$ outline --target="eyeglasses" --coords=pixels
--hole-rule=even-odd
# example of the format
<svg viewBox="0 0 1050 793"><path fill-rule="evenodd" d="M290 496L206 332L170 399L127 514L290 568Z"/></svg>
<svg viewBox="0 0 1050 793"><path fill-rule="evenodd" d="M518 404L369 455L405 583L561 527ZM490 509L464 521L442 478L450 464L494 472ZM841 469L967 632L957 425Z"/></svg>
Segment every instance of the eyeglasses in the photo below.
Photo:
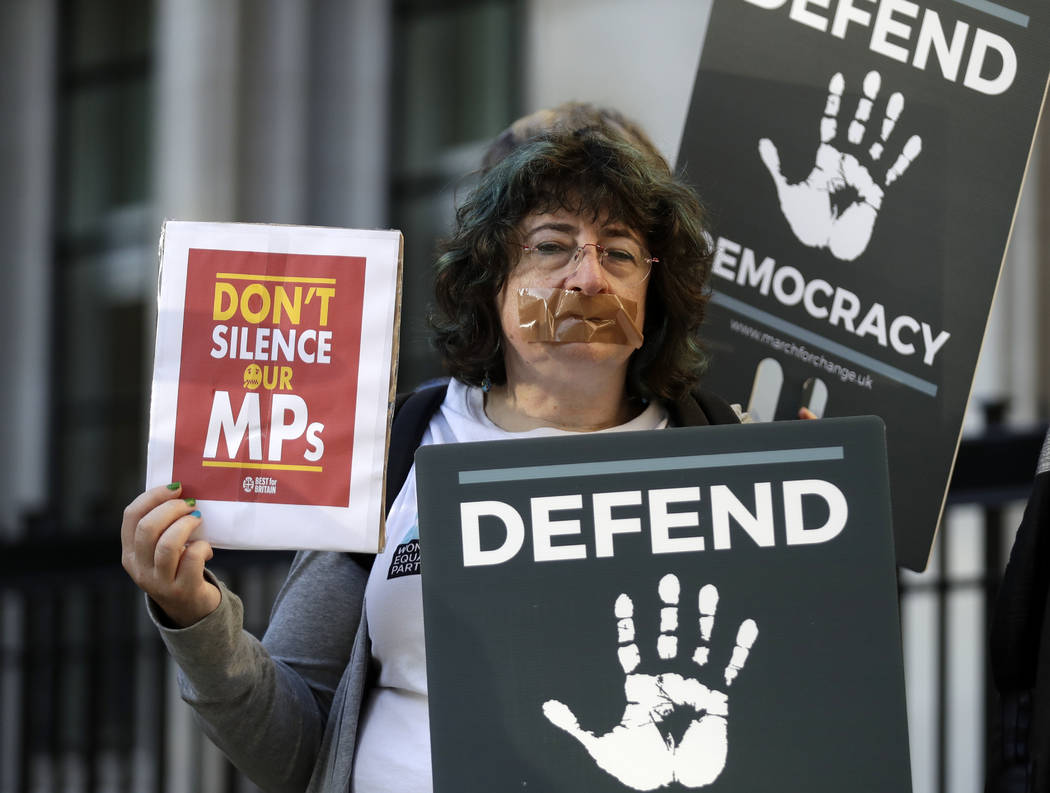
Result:
<svg viewBox="0 0 1050 793"><path fill-rule="evenodd" d="M588 247L594 247L600 265L610 277L625 286L631 286L642 282L649 276L653 263L658 263L660 259L654 257L644 258L639 254L625 248L607 247L597 243L586 243L574 248L558 242L541 242L534 246L521 245L521 249L524 253L529 266L547 275L560 274L572 264L572 270L565 272L565 278L576 272L585 257L585 252Z"/></svg>

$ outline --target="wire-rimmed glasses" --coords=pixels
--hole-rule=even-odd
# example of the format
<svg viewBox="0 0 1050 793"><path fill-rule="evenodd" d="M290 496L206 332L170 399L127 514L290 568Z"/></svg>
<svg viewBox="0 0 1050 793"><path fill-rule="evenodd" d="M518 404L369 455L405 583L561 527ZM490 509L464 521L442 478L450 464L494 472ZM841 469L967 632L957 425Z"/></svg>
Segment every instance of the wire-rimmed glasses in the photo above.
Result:
<svg viewBox="0 0 1050 793"><path fill-rule="evenodd" d="M649 276L653 264L660 262L657 257L645 257L625 247L607 246L594 242L574 247L556 242L541 242L534 246L520 245L529 266L547 275L563 274L567 278L576 271L585 257L587 248L594 247L600 265L610 277L625 286L631 286L641 283Z"/></svg>

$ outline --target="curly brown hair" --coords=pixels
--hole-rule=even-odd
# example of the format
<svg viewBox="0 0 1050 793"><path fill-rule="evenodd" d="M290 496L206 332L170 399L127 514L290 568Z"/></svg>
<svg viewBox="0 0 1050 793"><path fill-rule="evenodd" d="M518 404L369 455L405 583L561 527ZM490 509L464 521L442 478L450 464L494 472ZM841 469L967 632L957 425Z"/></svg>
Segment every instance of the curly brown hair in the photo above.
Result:
<svg viewBox="0 0 1050 793"><path fill-rule="evenodd" d="M470 385L480 385L486 376L495 384L506 382L497 297L518 258L515 245L520 245L519 223L529 214L562 210L625 224L643 234L649 253L660 260L651 273L647 295L643 346L631 356L626 387L634 397L674 400L683 397L697 382L706 359L697 334L705 314L712 255L704 210L695 191L672 173L662 159L656 160L622 137L598 127L567 132L553 132L527 141L489 169L458 209L453 235L441 243L435 273L435 305L429 317L434 343L452 376Z"/></svg>

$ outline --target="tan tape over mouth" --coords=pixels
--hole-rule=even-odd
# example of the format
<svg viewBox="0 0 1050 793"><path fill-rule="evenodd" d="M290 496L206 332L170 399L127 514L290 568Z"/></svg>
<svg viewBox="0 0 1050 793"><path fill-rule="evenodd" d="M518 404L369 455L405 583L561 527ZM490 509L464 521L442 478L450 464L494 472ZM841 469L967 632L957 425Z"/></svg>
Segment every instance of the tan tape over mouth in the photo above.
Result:
<svg viewBox="0 0 1050 793"><path fill-rule="evenodd" d="M628 345L636 349L642 346L643 336L635 321L637 314L637 302L609 294L587 295L581 292L542 287L523 287L517 291L519 323L523 338L528 342L546 342L565 343L576 342L593 343L598 342Z"/></svg>

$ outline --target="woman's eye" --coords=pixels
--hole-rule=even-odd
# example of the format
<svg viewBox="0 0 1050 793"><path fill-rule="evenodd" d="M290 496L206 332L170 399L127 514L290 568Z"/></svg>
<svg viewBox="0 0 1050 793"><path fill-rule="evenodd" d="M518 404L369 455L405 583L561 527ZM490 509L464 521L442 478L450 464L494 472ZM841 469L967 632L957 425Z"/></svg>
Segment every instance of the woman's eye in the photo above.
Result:
<svg viewBox="0 0 1050 793"><path fill-rule="evenodd" d="M533 247L533 250L541 254L548 255L555 255L562 254L568 250L567 247L559 243L547 241L539 243Z"/></svg>
<svg viewBox="0 0 1050 793"><path fill-rule="evenodd" d="M607 255L610 259L619 263L629 264L635 261L636 257L629 251L623 249L611 248L607 248L606 251Z"/></svg>

